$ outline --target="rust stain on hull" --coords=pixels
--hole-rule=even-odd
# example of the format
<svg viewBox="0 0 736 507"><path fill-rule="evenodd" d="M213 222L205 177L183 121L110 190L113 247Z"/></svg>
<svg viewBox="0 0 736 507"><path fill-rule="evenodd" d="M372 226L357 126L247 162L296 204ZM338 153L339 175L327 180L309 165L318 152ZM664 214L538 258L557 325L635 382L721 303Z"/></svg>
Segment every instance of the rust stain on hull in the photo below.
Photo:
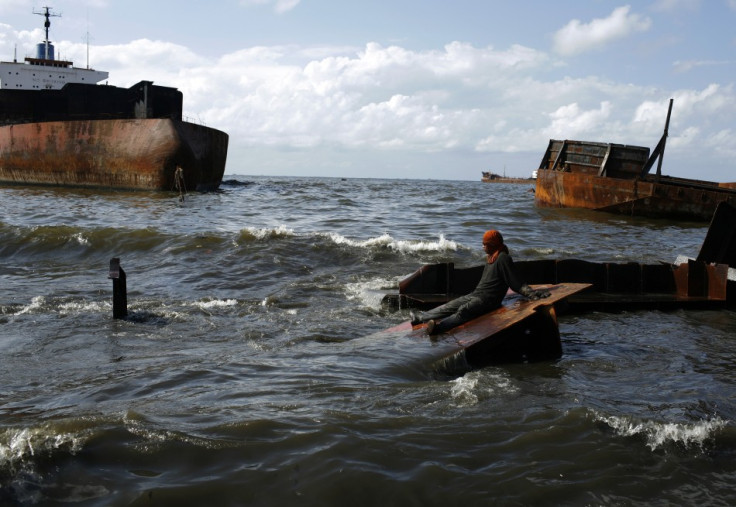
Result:
<svg viewBox="0 0 736 507"><path fill-rule="evenodd" d="M538 206L583 208L628 215L671 218L700 221L709 221L720 201L736 205L736 183L718 183L657 175L643 174L649 153L648 148L610 144L551 140L537 174L535 193L535 202Z"/></svg>
<svg viewBox="0 0 736 507"><path fill-rule="evenodd" d="M177 166L183 167L186 190L210 190L218 188L224 173L229 135L218 130L178 120L177 119L133 119L54 121L19 124L0 127L0 182L6 183L158 190L175 190L174 174Z"/></svg>
<svg viewBox="0 0 736 507"><path fill-rule="evenodd" d="M736 191L694 180L676 180L671 182L664 178L659 182L643 180L626 180L548 170L539 170L535 192L535 201L538 206L557 207L584 208L635 216L643 216L703 221L710 221L718 204L725 201L736 206Z"/></svg>

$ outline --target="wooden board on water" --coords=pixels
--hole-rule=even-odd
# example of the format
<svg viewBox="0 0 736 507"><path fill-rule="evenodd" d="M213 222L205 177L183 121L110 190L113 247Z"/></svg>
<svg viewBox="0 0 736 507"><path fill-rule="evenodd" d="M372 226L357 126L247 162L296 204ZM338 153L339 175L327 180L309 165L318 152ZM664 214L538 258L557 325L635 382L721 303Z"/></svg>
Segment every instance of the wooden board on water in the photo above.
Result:
<svg viewBox="0 0 736 507"><path fill-rule="evenodd" d="M369 336L368 338L398 340L410 339L406 346L416 346L418 355L424 355L428 353L435 358L443 357L462 350L486 340L492 340L494 336L533 316L540 307L553 305L571 295L591 287L589 283L565 283L551 286L547 285L534 285L533 288L545 288L551 292L550 297L533 301L521 298L506 299L503 306L442 334L430 338L426 333L426 324L412 327L408 321Z"/></svg>

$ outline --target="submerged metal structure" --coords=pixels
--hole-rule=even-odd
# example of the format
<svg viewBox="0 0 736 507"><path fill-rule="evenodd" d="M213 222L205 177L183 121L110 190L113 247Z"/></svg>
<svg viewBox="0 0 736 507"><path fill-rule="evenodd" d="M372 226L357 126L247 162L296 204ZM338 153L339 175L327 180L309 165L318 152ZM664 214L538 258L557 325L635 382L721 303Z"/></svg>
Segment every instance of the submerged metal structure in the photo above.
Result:
<svg viewBox="0 0 736 507"><path fill-rule="evenodd" d="M567 299L569 310L616 311L626 309L719 308L736 305L736 206L721 201L714 214L699 253L695 259L684 258L681 262L647 264L632 262L622 263L585 261L580 259L545 259L514 262L515 266L527 283L552 285L571 283L585 283L591 286L588 290L570 295ZM383 296L382 304L391 309L411 308L426 309L435 307L474 290L484 269L483 265L457 269L453 263L439 263L422 266L415 272L399 282L399 292Z"/></svg>
<svg viewBox="0 0 736 507"><path fill-rule="evenodd" d="M725 306L727 299L727 287L728 265L692 260L680 264L598 263L575 259L544 259L542 260L520 261L514 263L522 277L530 284L555 285L574 283L590 284L590 289L579 294L574 294L567 298L569 311L640 309L703 308L717 308ZM456 268L453 263L440 263L422 266L416 272L400 282L398 293L388 294L383 298L382 304L390 309L410 308L429 309L472 291L478 283L483 270L483 265L466 268Z"/></svg>

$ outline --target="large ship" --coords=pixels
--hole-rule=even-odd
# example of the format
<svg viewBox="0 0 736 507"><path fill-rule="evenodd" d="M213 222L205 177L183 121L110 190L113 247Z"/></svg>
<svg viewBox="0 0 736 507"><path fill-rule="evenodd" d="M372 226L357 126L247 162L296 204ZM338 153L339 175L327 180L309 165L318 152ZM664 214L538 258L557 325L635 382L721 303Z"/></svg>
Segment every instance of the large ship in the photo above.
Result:
<svg viewBox="0 0 736 507"><path fill-rule="evenodd" d="M45 17L45 40L37 45L36 58L25 57L24 62L0 62L0 183L159 190L213 190L218 188L224 174L229 136L222 131L182 120L183 93L174 88L154 85L151 81L142 81L126 89L99 83L109 77L107 72L73 66L73 62L55 59L53 44L49 41L50 7L39 13Z"/></svg>

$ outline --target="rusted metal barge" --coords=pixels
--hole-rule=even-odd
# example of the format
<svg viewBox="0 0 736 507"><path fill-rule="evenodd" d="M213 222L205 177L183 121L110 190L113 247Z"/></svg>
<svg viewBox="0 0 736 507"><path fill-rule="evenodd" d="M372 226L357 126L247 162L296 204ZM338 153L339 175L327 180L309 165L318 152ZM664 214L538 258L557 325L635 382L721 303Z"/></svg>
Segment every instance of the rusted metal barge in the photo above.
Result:
<svg viewBox="0 0 736 507"><path fill-rule="evenodd" d="M129 88L94 84L108 77L108 72L73 67L72 62L54 59L53 46L48 39L50 11L47 6L43 14L46 18L46 40L38 45L37 58L26 58L24 62L0 62L0 183L158 190L212 190L218 188L224 174L229 137L222 131L186 121L182 117L183 95L179 90L142 81Z"/></svg>
<svg viewBox="0 0 736 507"><path fill-rule="evenodd" d="M620 214L699 221L707 221L711 219L718 204L723 201L736 205L736 183L720 183L664 176L660 173L672 106L671 100L664 133L657 147L651 152L647 147L568 140L550 140L538 170L535 191L535 202L538 206L584 208ZM657 159L658 163L655 175L649 173Z"/></svg>
<svg viewBox="0 0 736 507"><path fill-rule="evenodd" d="M717 308L736 305L736 206L723 202L717 206L699 253L695 259L684 258L674 263L660 262L656 264L593 262L577 259L547 259L520 261L514 263L524 279L531 284L587 283L591 285L590 290L569 296L567 311L614 311L632 309ZM426 309L435 307L474 290L485 266L481 265L457 269L453 263L440 263L423 266L399 282L399 292L385 295L381 304L391 309L413 308Z"/></svg>

